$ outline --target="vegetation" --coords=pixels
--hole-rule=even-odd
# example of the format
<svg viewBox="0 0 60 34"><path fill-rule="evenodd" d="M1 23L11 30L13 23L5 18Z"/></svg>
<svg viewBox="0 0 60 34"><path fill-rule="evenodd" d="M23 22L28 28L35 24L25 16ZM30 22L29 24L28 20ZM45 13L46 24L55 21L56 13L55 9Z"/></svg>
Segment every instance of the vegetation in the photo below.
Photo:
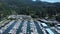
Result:
<svg viewBox="0 0 60 34"><path fill-rule="evenodd" d="M60 23L60 15L59 15L57 16L56 17L56 21L57 19Z"/></svg>
<svg viewBox="0 0 60 34"><path fill-rule="evenodd" d="M2 18L12 14L17 14L30 15L34 18L38 18L36 17L40 18L49 17L50 18L54 16L56 16L56 14L60 13L60 3L51 3L39 1L34 2L30 0L2 0L4 1L0 0L0 18Z"/></svg>

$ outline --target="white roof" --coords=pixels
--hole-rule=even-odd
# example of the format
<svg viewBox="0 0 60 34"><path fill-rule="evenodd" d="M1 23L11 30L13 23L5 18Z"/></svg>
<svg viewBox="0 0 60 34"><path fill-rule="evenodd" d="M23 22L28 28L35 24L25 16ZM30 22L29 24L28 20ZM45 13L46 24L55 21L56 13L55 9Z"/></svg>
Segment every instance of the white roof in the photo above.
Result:
<svg viewBox="0 0 60 34"><path fill-rule="evenodd" d="M47 20L43 19L42 20L42 21L47 22L49 22Z"/></svg>
<svg viewBox="0 0 60 34"><path fill-rule="evenodd" d="M19 33L22 34L24 33Z"/></svg>
<svg viewBox="0 0 60 34"><path fill-rule="evenodd" d="M32 31L31 34L34 34Z"/></svg>
<svg viewBox="0 0 60 34"><path fill-rule="evenodd" d="M56 27L59 29L60 29L60 27Z"/></svg>
<svg viewBox="0 0 60 34"><path fill-rule="evenodd" d="M48 28L46 29L49 34L54 34L51 29Z"/></svg>
<svg viewBox="0 0 60 34"><path fill-rule="evenodd" d="M40 23L44 26L46 26L48 25L44 23Z"/></svg>

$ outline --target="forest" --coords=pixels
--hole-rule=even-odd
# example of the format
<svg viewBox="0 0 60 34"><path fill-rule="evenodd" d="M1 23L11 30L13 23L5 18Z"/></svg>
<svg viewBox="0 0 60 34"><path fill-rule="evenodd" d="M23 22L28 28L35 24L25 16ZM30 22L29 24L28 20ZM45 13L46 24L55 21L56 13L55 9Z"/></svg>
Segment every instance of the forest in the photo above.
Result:
<svg viewBox="0 0 60 34"><path fill-rule="evenodd" d="M12 14L17 15L30 15L34 18L43 18L48 17L49 19L53 17L57 19L59 21L60 21L59 17L60 19L60 3L59 2L53 3L45 2L39 1L35 1L35 2L31 0L0 0L0 18L3 18L9 15L14 15Z"/></svg>

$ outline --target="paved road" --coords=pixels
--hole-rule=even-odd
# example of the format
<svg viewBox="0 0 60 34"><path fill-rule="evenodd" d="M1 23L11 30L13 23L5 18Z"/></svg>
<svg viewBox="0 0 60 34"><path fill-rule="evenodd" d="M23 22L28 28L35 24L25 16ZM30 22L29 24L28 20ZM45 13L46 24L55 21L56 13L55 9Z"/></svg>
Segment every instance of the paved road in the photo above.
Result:
<svg viewBox="0 0 60 34"><path fill-rule="evenodd" d="M27 30L26 34L31 34L30 29L30 21L28 21L27 26Z"/></svg>
<svg viewBox="0 0 60 34"><path fill-rule="evenodd" d="M19 34L22 30L21 29L24 23L24 22L23 20L20 24L19 28L17 30L16 34Z"/></svg>
<svg viewBox="0 0 60 34"><path fill-rule="evenodd" d="M39 34L43 34L43 33L39 25L35 20L34 22L35 24L38 32Z"/></svg>
<svg viewBox="0 0 60 34"><path fill-rule="evenodd" d="M16 23L16 21L10 25L2 34L8 34L8 33Z"/></svg>

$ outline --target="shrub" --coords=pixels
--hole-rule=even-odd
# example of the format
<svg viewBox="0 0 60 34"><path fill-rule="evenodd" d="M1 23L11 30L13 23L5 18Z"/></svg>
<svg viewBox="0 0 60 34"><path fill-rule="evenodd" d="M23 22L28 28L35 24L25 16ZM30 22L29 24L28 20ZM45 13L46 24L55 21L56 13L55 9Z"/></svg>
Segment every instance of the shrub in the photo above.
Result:
<svg viewBox="0 0 60 34"><path fill-rule="evenodd" d="M56 20L60 22L60 15L58 15L57 17L56 15Z"/></svg>

